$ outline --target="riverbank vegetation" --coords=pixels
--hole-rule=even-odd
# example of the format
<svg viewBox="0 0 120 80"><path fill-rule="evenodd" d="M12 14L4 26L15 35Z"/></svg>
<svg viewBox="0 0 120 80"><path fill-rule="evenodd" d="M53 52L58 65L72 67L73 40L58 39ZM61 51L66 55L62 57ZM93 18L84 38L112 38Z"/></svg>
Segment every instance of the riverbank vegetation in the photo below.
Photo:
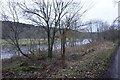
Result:
<svg viewBox="0 0 120 80"><path fill-rule="evenodd" d="M65 67L64 69L62 68L61 59L59 52L54 54L53 60L52 58L50 61L47 57L47 52L45 51L40 54L34 54L37 56L32 56L35 58L31 58L34 60L30 60L28 59L23 57L19 57L15 58L15 57L12 58L7 60L3 60L3 71L2 73L4 78L16 78L14 77L21 78L45 78L43 77L50 78L86 78L84 77L91 78L98 78L101 74L101 73L104 69L107 64L107 63L115 49L116 44L115 44L111 42L103 42L105 43L100 43L88 44L81 46L76 46L71 48L67 48L66 50Z"/></svg>

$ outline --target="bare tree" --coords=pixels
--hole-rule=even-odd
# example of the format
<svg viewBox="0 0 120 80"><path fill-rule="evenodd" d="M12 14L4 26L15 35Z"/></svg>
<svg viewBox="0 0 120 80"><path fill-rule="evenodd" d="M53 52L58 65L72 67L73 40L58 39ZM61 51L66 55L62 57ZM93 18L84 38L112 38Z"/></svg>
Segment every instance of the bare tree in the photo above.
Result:
<svg viewBox="0 0 120 80"><path fill-rule="evenodd" d="M55 36L56 32L60 29L58 29L59 27L59 23L63 17L67 14L66 10L71 3L72 1L73 0L65 2L60 0L53 0L51 3L49 0L45 1L41 0L38 1L38 0L35 1L33 1L33 5L34 4L32 8L28 6L24 3L23 4L19 4L20 7L23 11L25 16L33 22L44 29L47 34L48 50L48 57L52 58L52 54L53 46L55 38Z"/></svg>
<svg viewBox="0 0 120 80"><path fill-rule="evenodd" d="M10 44L14 46L17 50L18 51L24 56L28 58L30 57L27 55L21 50L19 42L20 37L19 36L22 31L19 27L18 23L19 25L19 18L18 13L19 15L18 11L18 7L17 9L16 5L14 1L13 2L7 1L9 2L6 1L8 7L6 10L5 6L2 10L3 10L3 13L1 13L3 17L3 22L5 20L6 21L10 20L13 21L9 24L7 25L9 26L5 26L6 24L7 23L3 23L3 25L2 25L4 29L3 30L3 36L7 37L6 38L5 40Z"/></svg>
<svg viewBox="0 0 120 80"><path fill-rule="evenodd" d="M81 4L74 3L72 5L71 3L71 7L70 5L68 12L67 10L68 14L65 15L63 19L59 22L59 26L60 30L59 30L61 37L60 36L61 42L61 55L62 63L62 67L65 68L65 51L66 37L67 34L73 34L68 32L70 31L68 30L77 30L83 25L80 25L80 18L90 9L88 8L82 11L83 7L84 6L78 6Z"/></svg>

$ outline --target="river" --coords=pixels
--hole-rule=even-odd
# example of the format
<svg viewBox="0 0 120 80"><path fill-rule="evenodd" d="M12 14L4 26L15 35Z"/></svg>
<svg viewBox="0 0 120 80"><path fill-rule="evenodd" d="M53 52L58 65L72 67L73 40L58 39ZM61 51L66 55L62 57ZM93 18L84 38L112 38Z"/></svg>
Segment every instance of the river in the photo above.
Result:
<svg viewBox="0 0 120 80"><path fill-rule="evenodd" d="M16 50L17 49L11 46L7 46L5 45L1 47L3 48L2 49L0 53L1 55L1 59L11 58L13 56L18 56L19 55L20 57L21 53L20 55L19 52ZM34 49L35 51L39 49L42 50L47 50L47 44L45 45L44 43L43 45L39 45L27 46L23 45L25 46L20 46L21 50L25 53L28 54L30 50L30 49ZM83 45L91 42L88 42L91 40L89 39L85 39L81 41L77 41L70 43L72 42L66 42L66 47L71 46L74 44L77 45ZM56 50L61 48L60 43L55 43L53 47L53 50Z"/></svg>

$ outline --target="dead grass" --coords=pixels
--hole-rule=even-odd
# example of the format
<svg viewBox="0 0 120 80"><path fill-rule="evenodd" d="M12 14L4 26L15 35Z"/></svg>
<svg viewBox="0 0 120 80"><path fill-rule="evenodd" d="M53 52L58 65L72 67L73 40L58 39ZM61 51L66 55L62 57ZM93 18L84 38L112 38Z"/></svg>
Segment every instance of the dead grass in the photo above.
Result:
<svg viewBox="0 0 120 80"><path fill-rule="evenodd" d="M104 68L113 51L114 51L114 47L115 47L113 43L109 42L103 42L101 43L97 43L89 44L81 46L76 46L67 48L66 51L66 68L64 69L61 68L61 62L60 53L58 49L59 54L54 52L54 54L55 54L52 60L48 59L47 58L47 53L45 52L41 52L41 54L36 54L36 55L32 61L28 60L27 60L24 58L16 58L12 60L12 64L9 60L3 62L3 66L8 66L3 68L3 77L17 77L28 78L32 77L43 78L66 78L64 77L71 78L83 78L87 77L90 78L94 78L98 77L98 76L103 69L104 71Z"/></svg>
<svg viewBox="0 0 120 80"><path fill-rule="evenodd" d="M95 43L94 45L90 44L84 46L84 47L82 46L82 49L78 45L77 48L74 49L79 50L80 50L80 49L82 50L94 49L95 51L88 52L86 55L82 56L81 57L82 52L78 53L73 53L70 54L71 51L72 52L73 51L67 50L70 51L69 53L70 55L73 55L74 54L75 58L74 60L74 58L69 56L69 58L67 61L66 59L67 67L66 69L62 69L58 71L57 75L53 75L53 77L60 78L66 78L64 77L71 78L86 78L84 77L91 78L95 78L99 77L99 76L104 69L109 59L113 52L115 47L113 43L109 42L104 42L106 43ZM89 46L89 48L85 49L83 49L87 47ZM72 49L74 50L73 47Z"/></svg>

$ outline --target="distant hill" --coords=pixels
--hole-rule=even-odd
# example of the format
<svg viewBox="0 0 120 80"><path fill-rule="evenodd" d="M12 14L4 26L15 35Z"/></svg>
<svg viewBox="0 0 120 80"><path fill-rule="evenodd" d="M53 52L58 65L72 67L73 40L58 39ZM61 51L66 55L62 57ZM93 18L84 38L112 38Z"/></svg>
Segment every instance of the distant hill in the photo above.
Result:
<svg viewBox="0 0 120 80"><path fill-rule="evenodd" d="M2 37L3 39L8 38L8 35L11 36L15 34L14 31L15 33L14 29L15 30L18 32L19 30L19 36L20 40L22 38L33 38L31 37L36 38L42 38L46 35L42 35L46 33L45 32L42 28L39 28L39 26L29 25L31 24L18 23L16 22L14 23L10 21L1 21L2 23ZM13 26L15 25L18 27Z"/></svg>
<svg viewBox="0 0 120 80"><path fill-rule="evenodd" d="M28 24L20 23L15 23L17 22L14 23L10 21L1 21L0 22L2 22L2 37L3 39L8 38L8 34L9 36L13 36L15 34L14 31L15 29L18 33L19 30L19 37L20 39L35 38L46 38L46 33L42 27L41 29L41 27ZM88 34L90 33L84 32L80 32L76 30L72 30L70 29L68 30L67 31L67 35L66 33L67 38L85 38L89 37ZM59 36L59 32L58 31L56 36ZM17 27L12 26L14 25L17 25Z"/></svg>

